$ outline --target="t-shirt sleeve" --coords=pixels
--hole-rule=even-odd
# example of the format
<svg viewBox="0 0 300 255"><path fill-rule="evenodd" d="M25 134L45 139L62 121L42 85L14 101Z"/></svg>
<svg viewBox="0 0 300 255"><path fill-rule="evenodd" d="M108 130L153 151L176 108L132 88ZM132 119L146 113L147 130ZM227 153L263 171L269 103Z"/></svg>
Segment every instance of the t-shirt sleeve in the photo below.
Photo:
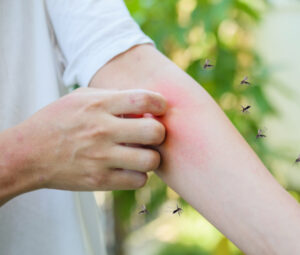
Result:
<svg viewBox="0 0 300 255"><path fill-rule="evenodd" d="M87 86L95 73L112 58L138 44L150 43L154 44L152 40L142 32L138 25L130 15L123 1L121 0L46 0L46 7L59 47L64 59L65 69L63 75L63 79L66 86L77 84L81 86Z"/></svg>

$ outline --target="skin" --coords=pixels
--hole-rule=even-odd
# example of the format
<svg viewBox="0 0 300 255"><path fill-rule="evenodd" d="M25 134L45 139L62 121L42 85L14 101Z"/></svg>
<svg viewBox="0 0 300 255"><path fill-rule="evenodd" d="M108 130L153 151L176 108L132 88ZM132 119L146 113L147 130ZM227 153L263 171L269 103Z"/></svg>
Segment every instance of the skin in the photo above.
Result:
<svg viewBox="0 0 300 255"><path fill-rule="evenodd" d="M161 144L165 137L165 128L161 123L153 118L139 118L131 119L119 117L130 114L141 115L145 113L150 113L155 116L163 115L166 110L166 101L159 93L138 89L117 91L88 88L82 88L47 106L19 125L0 133L0 205L20 194L30 191L43 188L92 191L97 190L135 189L144 185L147 178L146 172L157 168L160 163L160 153L150 148L143 148L139 146L129 146L130 144L152 146Z"/></svg>
<svg viewBox="0 0 300 255"><path fill-rule="evenodd" d="M167 133L165 142L160 146L155 148L162 154L162 163L156 172L162 179L247 254L300 254L300 244L298 240L300 233L300 208L298 204L276 181L210 96L190 77L150 45L143 45L134 48L112 60L95 75L90 85L92 87L112 89L112 88L123 89L141 88L160 92L167 99L168 109L165 115L156 119L160 121L165 125Z"/></svg>
<svg viewBox="0 0 300 255"><path fill-rule="evenodd" d="M156 168L159 162L159 156L154 150L161 154L162 160L156 172L159 176L247 254L300 254L300 244L297 239L300 234L300 209L297 203L276 181L212 99L195 81L150 45L144 45L133 48L115 58L98 71L91 82L90 87L110 90L81 90L66 97L47 107L20 125L0 134L0 197L2 202L23 192L44 187L77 190L87 190L136 188L143 185L146 179L144 172ZM112 89L126 90L131 89L143 89L161 93L166 99L155 93L157 100L150 96L132 95L125 96L121 91L113 92ZM134 153L121 153L116 148L130 149L123 144L130 143L150 145L151 156L144 156L145 148L135 147ZM116 162L134 166L134 171L116 171ZM124 105L138 110L121 111ZM139 117L135 119L120 119L120 115L127 117ZM163 125L167 132L164 144L157 146L165 139ZM148 166L140 172L135 171L146 164ZM136 136L138 141L123 139ZM135 121L143 121L143 125L137 125ZM10 187L8 192L1 187Z"/></svg>

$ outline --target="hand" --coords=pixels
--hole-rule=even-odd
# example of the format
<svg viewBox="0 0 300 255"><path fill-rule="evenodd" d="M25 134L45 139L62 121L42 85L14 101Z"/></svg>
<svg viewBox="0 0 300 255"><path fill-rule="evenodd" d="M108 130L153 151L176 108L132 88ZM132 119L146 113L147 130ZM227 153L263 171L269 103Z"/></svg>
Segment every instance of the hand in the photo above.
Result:
<svg viewBox="0 0 300 255"><path fill-rule="evenodd" d="M119 116L130 114L142 115L148 113L158 117L166 112L166 102L160 94L145 90L128 90L118 91L89 88L81 88L44 108L20 125L27 144L31 149L29 169L38 177L39 188L48 188L72 190L100 190L133 189L143 186L147 178L146 172L158 168L160 161L160 155L156 150L135 145L159 145L164 141L165 131L163 124L153 118L120 118ZM127 146L123 144L131 144L136 146Z"/></svg>

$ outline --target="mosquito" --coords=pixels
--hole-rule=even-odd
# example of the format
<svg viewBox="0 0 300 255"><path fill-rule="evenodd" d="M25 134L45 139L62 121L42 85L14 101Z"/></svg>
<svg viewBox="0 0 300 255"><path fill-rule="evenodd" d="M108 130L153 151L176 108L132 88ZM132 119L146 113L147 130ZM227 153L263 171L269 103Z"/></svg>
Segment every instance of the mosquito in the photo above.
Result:
<svg viewBox="0 0 300 255"><path fill-rule="evenodd" d="M242 105L241 104L242 110L240 110L244 113L248 113L249 111L248 110L252 107L249 105L245 106L245 107Z"/></svg>
<svg viewBox="0 0 300 255"><path fill-rule="evenodd" d="M210 64L210 60L208 59L206 59L204 65L203 64L203 69L206 69L214 67L214 65Z"/></svg>
<svg viewBox="0 0 300 255"><path fill-rule="evenodd" d="M258 129L258 132L256 136L256 139L263 138L267 137L265 136L267 135L263 134L265 130L261 129Z"/></svg>
<svg viewBox="0 0 300 255"><path fill-rule="evenodd" d="M137 213L140 214L148 214L149 212L144 204L141 208L141 210Z"/></svg>
<svg viewBox="0 0 300 255"><path fill-rule="evenodd" d="M172 214L176 214L176 213L180 216L183 211L183 209L182 208L178 206L178 205L177 203L176 208L177 209L173 210Z"/></svg>
<svg viewBox="0 0 300 255"><path fill-rule="evenodd" d="M248 85L248 86L252 84L248 81L248 77L246 75L240 83L240 85Z"/></svg>

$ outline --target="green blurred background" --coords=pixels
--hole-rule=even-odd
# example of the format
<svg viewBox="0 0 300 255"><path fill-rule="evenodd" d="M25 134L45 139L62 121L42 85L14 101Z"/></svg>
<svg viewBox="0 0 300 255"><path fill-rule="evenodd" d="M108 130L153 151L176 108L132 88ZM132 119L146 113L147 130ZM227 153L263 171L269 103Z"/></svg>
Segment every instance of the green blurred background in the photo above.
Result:
<svg viewBox="0 0 300 255"><path fill-rule="evenodd" d="M255 38L266 34L260 27L270 12L274 11L274 6L269 2L261 0L127 0L125 2L134 19L139 23L143 31L153 39L157 48L183 69L209 92L241 133L282 185L286 187L296 199L299 199L300 176L292 163L298 155L296 149L288 144L274 139L280 133L285 133L280 126L280 118L284 113L279 102L290 101L293 96L297 103L293 89L286 86L285 82L275 75L280 70L289 68L276 63L271 50L274 45L270 38L273 30L281 26L266 28L271 34L260 47ZM155 175L151 175L147 185L142 189L135 191L118 191L113 193L97 194L97 203L106 211L107 237L108 247L110 255L175 255L179 254L194 255L198 254L215 255L243 254L234 245L200 215L183 201ZM257 129L267 126L267 139L256 140ZM210 59L215 66L212 70L203 70L202 66L206 58ZM184 211L181 216L171 214L177 203L183 206ZM248 76L252 86L248 87L238 85L244 76ZM143 204L147 205L149 215L139 215L138 211ZM251 105L250 114L241 114L241 105ZM286 130L290 135L298 129L291 131ZM299 110L298 103L295 108ZM300 124L298 120L294 125ZM269 54L265 55L269 48Z"/></svg>

